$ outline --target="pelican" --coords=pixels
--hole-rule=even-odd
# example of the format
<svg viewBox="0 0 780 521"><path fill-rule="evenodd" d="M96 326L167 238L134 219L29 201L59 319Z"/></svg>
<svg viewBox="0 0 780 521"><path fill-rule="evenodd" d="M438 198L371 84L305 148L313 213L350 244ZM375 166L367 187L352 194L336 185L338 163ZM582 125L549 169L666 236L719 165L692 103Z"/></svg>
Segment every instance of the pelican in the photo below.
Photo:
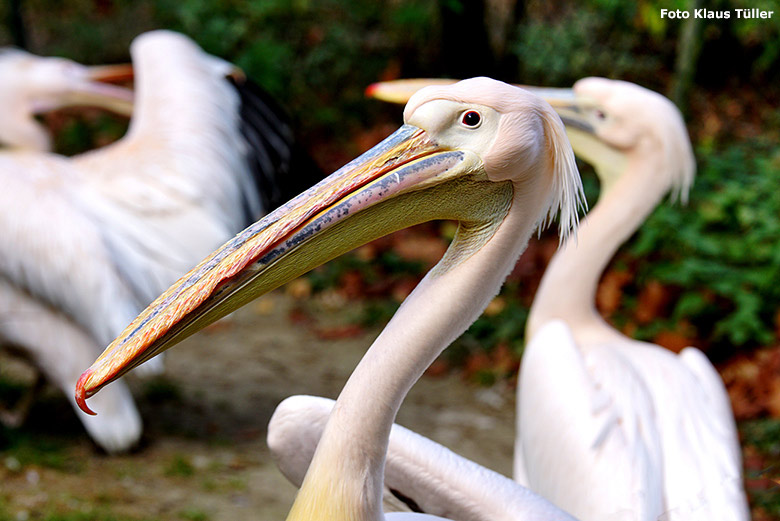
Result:
<svg viewBox="0 0 780 521"><path fill-rule="evenodd" d="M566 124L575 153L594 165L602 186L599 200L580 227L577 244L565 244L548 266L532 304L526 331L527 344L519 376L515 478L583 521L613 518L644 520L748 520L749 511L742 483L740 446L729 399L719 374L701 351L690 346L677 355L659 346L626 337L604 321L595 309L595 293L600 276L619 246L632 235L668 191L685 201L695 172L695 159L682 117L674 105L663 96L628 82L590 77L577 82L571 90L548 91L548 97Z"/></svg>
<svg viewBox="0 0 780 521"><path fill-rule="evenodd" d="M104 82L126 74L126 69L120 66L98 66L88 67L68 59L55 57L41 57L13 48L0 48L0 106L4 114L0 121L0 143L11 149L20 150L51 151L51 139L45 127L33 117L37 114L70 106L95 106L128 116L132 113L133 92Z"/></svg>
<svg viewBox="0 0 780 521"><path fill-rule="evenodd" d="M0 141L6 148L0 151L0 198L3 202L0 223L0 340L5 348L27 359L52 382L69 396L82 364L89 361L99 349L94 337L59 308L51 306L45 297L57 289L57 284L67 283L75 266L88 273L94 268L96 277L105 276L105 270L100 270L101 255L96 255L98 263L91 263L89 258L75 259L95 237L93 224L87 221L76 208L56 191L65 179L57 180L58 173L71 174L62 158L45 154L51 149L51 141L46 129L33 117L38 113L70 106L96 106L124 115L132 113L133 91L101 82L126 73L126 68L111 66L87 67L67 59L38 57L20 50L0 49L0 105L4 114L0 121ZM141 418L125 385L121 383L112 387L96 406L106 414L100 419L78 414L87 431L100 447L111 453L128 447L139 439L142 428ZM39 372L35 384L14 410L0 409L0 421L11 428L20 426L43 379ZM28 260L39 258L47 249L50 253L40 272ZM70 226L73 231L69 236L60 235L55 230ZM61 294L67 298L68 287L64 286ZM92 286L85 290L97 292L99 288ZM35 213L29 209L36 207L43 209Z"/></svg>
<svg viewBox="0 0 780 521"><path fill-rule="evenodd" d="M136 37L131 48L135 78L136 99L127 136L109 146L70 158L25 149L0 153L0 277L8 294L0 327L0 336L27 353L47 377L70 396L86 359L87 364L155 297L202 258L278 202L287 190L316 172L294 171L291 130L279 110L231 64L204 52L186 36L166 31L157 31ZM85 425L95 441L111 453L129 448L140 436L140 423L125 414L113 422L105 404L97 421L78 413L83 422L102 423L113 435L105 436L93 425ZM44 324L66 330L79 342L59 342L55 333L43 334ZM126 390L121 390L123 406L113 410L137 413ZM22 314L14 311L16 300L36 307L37 312ZM74 363L58 364L66 355L65 344ZM265 185L273 188L261 193Z"/></svg>
<svg viewBox="0 0 780 521"><path fill-rule="evenodd" d="M531 309L526 331L527 345L522 361L518 389L517 433L514 468L515 479L583 521L602 519L697 519L748 520L750 515L742 482L739 441L728 396L718 373L702 352L690 346L677 355L656 345L630 339L607 324L595 309L595 290L601 274L619 246L628 239L668 191L685 201L695 170L694 156L682 117L670 101L659 94L627 82L588 77L576 83L573 89L530 89L553 104L565 124L575 153L594 166L603 187L599 201L582 223L576 243L568 243L554 256L543 278ZM387 82L372 86L368 94L395 103L427 84L427 80L407 80L401 83ZM437 468L425 468L425 472L437 473Z"/></svg>
<svg viewBox="0 0 780 521"><path fill-rule="evenodd" d="M563 236L575 225L582 191L572 152L559 119L546 103L523 90L486 78L474 78L452 86L428 88L414 95L405 108L403 127L369 151L237 236L182 278L147 308L82 376L76 388L76 401L88 412L86 400L106 384L224 314L333 257L371 239L423 221L445 218L459 221L457 234L443 258L422 280L364 356L340 394L287 519L382 519L381 505L384 461L393 419L406 393L434 358L478 316L498 290L536 227L559 211ZM514 514L515 519L572 519L530 492Z"/></svg>

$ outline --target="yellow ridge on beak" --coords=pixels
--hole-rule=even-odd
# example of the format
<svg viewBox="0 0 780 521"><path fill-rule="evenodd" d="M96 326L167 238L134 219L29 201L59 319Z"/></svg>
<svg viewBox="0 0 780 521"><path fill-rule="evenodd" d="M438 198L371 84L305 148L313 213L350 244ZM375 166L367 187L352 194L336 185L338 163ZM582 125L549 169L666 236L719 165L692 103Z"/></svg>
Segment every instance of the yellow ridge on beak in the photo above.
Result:
<svg viewBox="0 0 780 521"><path fill-rule="evenodd" d="M476 201L488 191L507 191L507 185L460 174L480 172L481 160L473 153L461 150L450 150L432 141L425 131L405 124L382 142L316 185L241 232L185 275L139 315L80 378L76 390L76 399L82 410L91 414L85 399L129 370L260 295L359 245L407 226L434 219L457 218L467 209L478 207ZM466 182L471 183L466 197L442 197L442 190L453 190L452 186Z"/></svg>

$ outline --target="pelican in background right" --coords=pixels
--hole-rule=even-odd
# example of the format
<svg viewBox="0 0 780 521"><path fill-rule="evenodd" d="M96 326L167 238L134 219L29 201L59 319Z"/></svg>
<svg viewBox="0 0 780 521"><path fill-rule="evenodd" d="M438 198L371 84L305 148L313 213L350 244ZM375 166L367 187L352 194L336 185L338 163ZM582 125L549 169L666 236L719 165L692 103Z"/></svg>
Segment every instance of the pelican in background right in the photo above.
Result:
<svg viewBox="0 0 780 521"><path fill-rule="evenodd" d="M533 302L526 329L527 342L518 383L515 479L583 521L611 519L740 521L749 519L749 510L742 482L740 443L729 399L719 374L701 351L689 346L678 355L657 345L630 339L609 325L595 309L595 293L600 276L619 246L632 235L668 191L685 202L696 169L693 152L681 114L669 100L659 94L627 82L590 77L577 82L571 90L543 89L536 91L554 105L565 124L576 155L594 165L602 186L599 199L582 223L576 240L563 245L550 262Z"/></svg>

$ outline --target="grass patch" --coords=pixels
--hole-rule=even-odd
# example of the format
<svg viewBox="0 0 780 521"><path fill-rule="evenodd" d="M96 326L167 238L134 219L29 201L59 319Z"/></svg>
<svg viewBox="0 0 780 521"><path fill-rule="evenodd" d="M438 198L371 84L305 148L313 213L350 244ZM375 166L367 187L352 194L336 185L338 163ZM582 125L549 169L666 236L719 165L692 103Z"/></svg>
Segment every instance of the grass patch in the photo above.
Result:
<svg viewBox="0 0 780 521"><path fill-rule="evenodd" d="M10 430L2 430L0 437L0 446L3 450L4 459L11 458L18 461L20 470L27 466L33 465L71 473L80 472L84 467L83 462L69 453L64 442L41 436L29 436L24 431Z"/></svg>
<svg viewBox="0 0 780 521"><path fill-rule="evenodd" d="M97 509L99 510L59 512L48 512L40 516L36 515L31 515L30 519L34 519L42 521L159 521L158 519L152 518L140 518L118 515L110 511ZM0 510L0 521L19 521L16 516L11 516L5 511Z"/></svg>
<svg viewBox="0 0 780 521"><path fill-rule="evenodd" d="M199 509L195 508L191 508L186 510L179 513L179 518L189 521L207 521L211 518L208 514Z"/></svg>
<svg viewBox="0 0 780 521"><path fill-rule="evenodd" d="M177 403L181 401L182 396L180 388L172 381L164 377L160 377L149 380L145 383L143 391L144 399L149 402L159 404L167 402L173 402Z"/></svg>
<svg viewBox="0 0 780 521"><path fill-rule="evenodd" d="M758 512L762 515L756 518L765 519L780 519L780 419L770 418L764 418L739 423L739 428L745 453L746 478L747 490L754 513Z"/></svg>
<svg viewBox="0 0 780 521"><path fill-rule="evenodd" d="M190 463L189 459L181 455L176 455L171 458L165 470L165 475L173 477L192 477L195 473L195 467Z"/></svg>

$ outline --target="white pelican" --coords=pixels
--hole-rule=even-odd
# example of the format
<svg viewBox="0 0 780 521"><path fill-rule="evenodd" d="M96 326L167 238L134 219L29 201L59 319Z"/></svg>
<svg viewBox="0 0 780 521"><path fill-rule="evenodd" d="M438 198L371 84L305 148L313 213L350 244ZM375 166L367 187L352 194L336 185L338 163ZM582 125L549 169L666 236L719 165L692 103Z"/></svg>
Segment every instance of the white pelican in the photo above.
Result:
<svg viewBox="0 0 780 521"><path fill-rule="evenodd" d="M607 324L595 310L595 292L600 275L619 246L631 235L668 191L685 200L696 167L687 131L678 110L663 96L628 82L587 77L570 89L532 89L552 103L563 119L576 154L594 165L602 184L600 200L583 222L576 243L567 243L551 261L533 303L527 327L527 344L519 378L515 479L582 520L618 519L645 520L749 520L749 510L742 484L740 447L728 396L717 371L700 351L689 346L677 356L658 346L629 339ZM426 79L373 85L368 94L395 103L427 84Z"/></svg>
<svg viewBox="0 0 780 521"><path fill-rule="evenodd" d="M522 90L494 80L479 78L440 88L431 87L415 95L405 107L405 125L387 139L310 190L252 226L201 263L145 310L82 376L76 390L76 400L88 411L85 399L122 374L224 314L321 263L364 242L406 226L433 219L446 218L460 221L458 232L446 254L415 289L365 355L340 394L288 519L380 519L384 463L392 422L406 392L438 354L472 322L494 296L537 225L559 211L564 235L574 226L582 191L573 156L560 121L548 104ZM514 519L572 519L530 493L514 514Z"/></svg>
<svg viewBox="0 0 780 521"><path fill-rule="evenodd" d="M249 84L233 65L205 53L184 35L159 30L139 36L132 44L136 97L128 135L112 145L71 158L21 149L0 153L0 277L14 294L5 299L12 311L15 297L38 302L38 317L53 309L58 319L46 321L51 324L71 320L67 327L84 330L79 342L69 343L88 352L70 354L78 362L66 373L47 370L64 357L62 343L47 341L57 335L38 336L43 326L22 315L17 322L0 321L0 335L25 350L51 381L71 395L84 359L93 359L149 302L201 259L278 201L287 185L304 182L310 172L293 172L290 129L276 107L267 104L263 94ZM140 429L127 428L125 440L106 440L87 426L97 443L110 451L124 450L137 440ZM275 190L261 194L258 187L273 186ZM305 179L291 181L293 174Z"/></svg>
<svg viewBox="0 0 780 521"><path fill-rule="evenodd" d="M4 116L0 120L0 144L12 149L35 150L43 152L51 151L51 139L45 127L33 117L37 114L70 106L95 106L129 116L132 111L133 94L130 90L101 82L123 73L125 69L114 66L87 67L68 59L53 57L41 57L13 48L0 48L0 107Z"/></svg>
<svg viewBox="0 0 780 521"><path fill-rule="evenodd" d="M700 351L690 346L677 355L661 347L626 337L606 323L595 309L595 293L599 278L619 246L632 235L668 191L685 200L695 172L695 162L684 122L677 108L665 97L631 83L590 77L577 82L571 91L546 91L566 124L575 152L594 165L602 185L600 199L581 225L576 244L568 242L553 258L544 275L531 308L526 332L527 342L519 377L515 478L583 521L610 519L653 520L748 520L749 511L742 483L740 446L729 399L717 371Z"/></svg>
<svg viewBox="0 0 780 521"><path fill-rule="evenodd" d="M132 111L133 94L130 90L99 82L122 72L118 67L87 67L63 58L43 58L15 49L1 49L0 54L0 106L4 115L0 120L0 142L7 147L0 151L0 302L0 341L4 347L27 359L70 398L69 389L77 379L81 365L92 358L100 348L95 339L46 297L61 292L67 301L71 276L83 271L98 279L106 276L105 259L98 250L93 258L85 254L91 242L100 242L94 231L95 226L58 188L76 180L63 157L46 155L51 143L46 129L34 119L36 113L73 105L96 106L127 115ZM79 418L95 442L109 453L124 449L137 441L141 433L141 419L124 383L113 387L98 406L106 415L98 420L79 413ZM15 428L22 423L37 388L37 383L13 410L0 410L0 422ZM94 285L84 290L100 295L100 288ZM122 293L115 293L116 304L122 306ZM37 266L31 263L42 258L45 263ZM69 236L58 232L70 228Z"/></svg>

